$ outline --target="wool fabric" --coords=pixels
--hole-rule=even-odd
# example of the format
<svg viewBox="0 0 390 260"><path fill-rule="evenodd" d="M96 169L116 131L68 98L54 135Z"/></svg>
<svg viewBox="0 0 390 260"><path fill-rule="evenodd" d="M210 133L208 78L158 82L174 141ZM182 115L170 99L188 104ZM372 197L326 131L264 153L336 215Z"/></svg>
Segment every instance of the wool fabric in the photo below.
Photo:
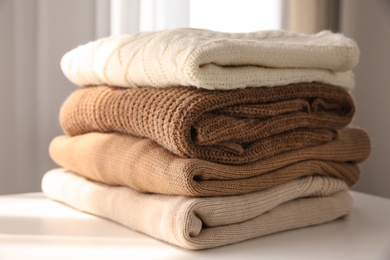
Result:
<svg viewBox="0 0 390 260"><path fill-rule="evenodd" d="M207 89L221 89L225 90L253 86L275 86L303 82L320 82L338 86L351 90L354 84L352 69L358 62L359 50L355 42L341 34L325 31L312 35L307 35L277 30L255 32L251 33L225 33L189 28L152 32L144 32L131 35L112 36L107 38L103 38L80 46L66 53L61 60L61 67L63 72L69 80L80 86L105 84L114 86L129 87L147 87L194 86Z"/></svg>
<svg viewBox="0 0 390 260"><path fill-rule="evenodd" d="M50 145L50 156L57 164L88 178L111 185L127 186L140 192L193 196L217 196L239 194L262 190L305 176L316 175L323 175L340 179L350 186L354 185L359 177L359 168L356 164L361 162L368 157L370 150L370 142L367 134L362 130L354 128L341 129L337 139L321 145L291 151L248 164L238 165L227 165L210 162L205 160L181 158L165 149L150 139L112 133L90 133L73 137L61 136L54 138Z"/></svg>
<svg viewBox="0 0 390 260"><path fill-rule="evenodd" d="M234 243L261 236L286 230L329 222L350 213L352 205L352 200L343 181L331 178L319 177L309 177L300 179L259 192L233 196L197 198L140 193L126 187L115 187L94 182L62 169L56 169L45 174L42 181L42 191L48 198L62 202L79 210L115 221L132 229L149 235L153 237L187 249L200 249L211 248Z"/></svg>
<svg viewBox="0 0 390 260"><path fill-rule="evenodd" d="M60 123L65 132L72 136L93 132L115 132L150 138L177 155L189 158L193 157L228 164L237 164L248 163L294 149L298 149L327 142L335 138L336 130L343 128L350 123L355 111L353 100L349 93L339 88L317 83L303 83L271 88L250 88L227 91L213 91L184 87L174 87L161 89L153 88L118 88L103 86L81 88L73 92L63 104L60 114Z"/></svg>

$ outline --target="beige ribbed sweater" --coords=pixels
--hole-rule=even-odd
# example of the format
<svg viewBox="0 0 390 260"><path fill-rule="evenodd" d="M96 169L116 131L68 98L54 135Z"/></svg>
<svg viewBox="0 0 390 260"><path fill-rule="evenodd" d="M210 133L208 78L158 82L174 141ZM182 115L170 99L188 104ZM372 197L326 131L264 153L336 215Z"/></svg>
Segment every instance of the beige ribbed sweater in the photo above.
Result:
<svg viewBox="0 0 390 260"><path fill-rule="evenodd" d="M347 187L344 182L332 178L318 177L309 177L297 180L259 192L235 196L204 198L196 198L138 193L130 188L109 186L90 181L61 169L57 169L46 173L42 181L42 190L47 197L67 204L79 210L110 219L131 228L172 244L189 249L201 249L217 247L281 231L319 224L334 220L349 213L352 206L352 199L346 191Z"/></svg>
<svg viewBox="0 0 390 260"><path fill-rule="evenodd" d="M350 94L339 88L317 83L301 83L271 88L249 88L226 91L211 91L187 87L155 88L116 88L104 86L80 88L72 93L63 104L60 114L61 125L68 135L76 135L92 132L119 132L152 139L165 148L182 157L193 157L221 163L232 164L248 163L284 152L320 144L332 140L336 130L346 127L351 121L355 111L354 103Z"/></svg>
<svg viewBox="0 0 390 260"><path fill-rule="evenodd" d="M225 90L250 86L275 86L301 82L321 82L342 87L348 90L352 89L354 84L353 75L351 71L358 61L359 51L354 41L342 35L324 31L314 35L305 35L282 31L262 31L250 33L226 33L187 28L155 32L144 32L131 35L113 36L97 40L78 47L65 54L61 61L61 68L68 79L78 85L98 85L103 84L126 87L147 87L192 86L209 89L221 89Z"/></svg>
<svg viewBox="0 0 390 260"><path fill-rule="evenodd" d="M181 158L161 147L150 139L133 137L128 135L93 133L73 137L65 136L59 136L52 141L50 147L50 154L52 159L61 166L76 172L91 179L112 185L128 186L138 191L146 192L192 196L215 196L233 194L239 194L261 190L305 176L316 174L338 178L344 181L349 185L355 184L359 177L359 169L356 164L367 158L370 151L370 144L368 136L363 130L351 128L340 130L339 138L325 144L288 152L249 164L234 166L215 163L203 160Z"/></svg>

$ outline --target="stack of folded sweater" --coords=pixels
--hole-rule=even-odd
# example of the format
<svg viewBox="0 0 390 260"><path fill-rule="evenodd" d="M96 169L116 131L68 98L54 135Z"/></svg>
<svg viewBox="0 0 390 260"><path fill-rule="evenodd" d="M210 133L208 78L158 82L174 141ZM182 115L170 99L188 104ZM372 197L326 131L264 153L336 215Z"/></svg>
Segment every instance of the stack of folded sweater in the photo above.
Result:
<svg viewBox="0 0 390 260"><path fill-rule="evenodd" d="M347 189L356 183L359 177L358 164L368 157L370 150L369 138L362 129L348 127L355 112L354 102L349 92L354 86L352 69L358 61L358 48L354 42L340 34L324 32L313 35L294 34L282 31L267 31L251 33L223 33L194 29L177 29L165 31L104 38L81 46L67 53L61 61L62 70L69 80L81 87L70 95L61 108L60 123L67 135L56 137L50 145L50 154L53 160L63 168L50 171L42 179L42 188L47 197L63 202L77 209L113 220L133 229L184 248L195 249L211 248L285 230L329 222L350 213L352 201Z"/></svg>

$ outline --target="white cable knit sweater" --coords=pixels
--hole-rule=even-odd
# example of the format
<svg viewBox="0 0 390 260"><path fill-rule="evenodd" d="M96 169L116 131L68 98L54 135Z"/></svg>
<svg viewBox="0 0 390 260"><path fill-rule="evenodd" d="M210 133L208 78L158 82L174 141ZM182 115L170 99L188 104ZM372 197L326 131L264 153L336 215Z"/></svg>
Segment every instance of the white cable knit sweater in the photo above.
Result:
<svg viewBox="0 0 390 260"><path fill-rule="evenodd" d="M358 62L359 52L356 42L340 34L335 34L328 31L324 31L314 35L297 34L283 31L262 31L250 33L226 33L197 29L186 28L156 32L145 32L132 35L114 36L97 40L78 47L65 54L61 61L61 68L70 81L80 86L105 84L124 87L164 87L182 85L210 89L220 89L225 90L253 86L274 86L302 82L311 82L315 81L339 86L351 91L354 84L352 69Z"/></svg>

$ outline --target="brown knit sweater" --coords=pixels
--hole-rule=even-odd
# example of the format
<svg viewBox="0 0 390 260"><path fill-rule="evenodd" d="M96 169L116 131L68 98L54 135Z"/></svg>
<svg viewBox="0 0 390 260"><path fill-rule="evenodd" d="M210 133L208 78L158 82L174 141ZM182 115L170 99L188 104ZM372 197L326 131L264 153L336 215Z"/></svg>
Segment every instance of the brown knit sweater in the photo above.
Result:
<svg viewBox="0 0 390 260"><path fill-rule="evenodd" d="M367 158L370 151L370 144L368 136L363 130L352 128L347 128L340 131L337 139L324 144L298 150L294 150L252 163L241 165L225 165L202 160L181 158L165 149L150 139L112 133L91 133L73 137L65 136L60 136L54 139L50 146L50 154L53 160L61 166L93 180L112 185L127 186L141 192L146 192L192 196L215 196L246 193L261 190L287 182L304 176L319 175L328 176L342 179L350 186L356 183L359 177L359 169L356 164Z"/></svg>
<svg viewBox="0 0 390 260"><path fill-rule="evenodd" d="M239 164L252 162L284 152L320 144L334 139L336 129L341 129L349 124L355 111L353 100L347 92L339 88L317 83L304 83L271 88L250 88L227 91L211 91L187 87L173 87L164 89L146 88L123 89L104 86L81 88L70 95L63 105L60 115L60 121L63 128L71 136L94 132L114 132L131 134L140 137L148 137L179 156L192 157L228 164Z"/></svg>

